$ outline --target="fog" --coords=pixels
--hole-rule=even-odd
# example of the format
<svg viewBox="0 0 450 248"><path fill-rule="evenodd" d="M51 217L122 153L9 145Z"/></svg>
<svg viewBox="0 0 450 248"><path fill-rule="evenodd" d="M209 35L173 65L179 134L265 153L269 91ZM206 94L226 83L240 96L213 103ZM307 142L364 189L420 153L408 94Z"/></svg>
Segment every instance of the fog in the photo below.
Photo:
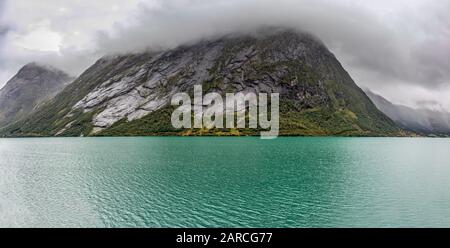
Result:
<svg viewBox="0 0 450 248"><path fill-rule="evenodd" d="M50 0L41 1L7 0L0 3L0 85L4 83L23 65L31 61L47 63L76 75L80 73L101 56L113 53L136 52L148 49L155 50L168 49L186 43L234 32L251 32L263 26L284 26L311 33L321 39L338 58L359 85L382 95L393 102L415 107L423 107L438 110L450 110L450 16L450 1L403 0L395 1L380 1L280 0L276 1L262 0L189 0L109 1L72 1Z"/></svg>

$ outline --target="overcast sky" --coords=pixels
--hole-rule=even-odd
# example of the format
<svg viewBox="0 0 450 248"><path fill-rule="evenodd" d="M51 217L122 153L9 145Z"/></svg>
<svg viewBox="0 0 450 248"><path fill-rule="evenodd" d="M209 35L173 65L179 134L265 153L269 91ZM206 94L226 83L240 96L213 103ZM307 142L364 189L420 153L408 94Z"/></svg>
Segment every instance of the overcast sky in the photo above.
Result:
<svg viewBox="0 0 450 248"><path fill-rule="evenodd" d="M376 1L348 0L143 0L40 0L0 0L0 86L13 76L21 66L32 61L50 64L77 76L100 57L111 53L137 51L148 49L165 49L203 38L231 32L246 32L254 30L263 25L286 26L309 32L322 39L353 77L359 86L370 89L394 102L411 106L450 110L450 1L408 0L380 0Z"/></svg>

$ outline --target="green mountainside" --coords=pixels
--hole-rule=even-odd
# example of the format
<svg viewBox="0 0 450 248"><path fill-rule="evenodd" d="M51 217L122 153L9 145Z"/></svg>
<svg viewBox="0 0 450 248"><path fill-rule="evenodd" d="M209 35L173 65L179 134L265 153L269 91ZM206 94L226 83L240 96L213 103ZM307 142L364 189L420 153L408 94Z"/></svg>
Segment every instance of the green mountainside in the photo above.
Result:
<svg viewBox="0 0 450 248"><path fill-rule="evenodd" d="M192 95L193 85L202 84L204 93L215 92L222 94L242 91L247 92L280 93L280 135L329 135L352 136L401 136L405 133L391 120L376 108L367 96L355 83L336 58L322 43L312 36L288 30L272 30L251 35L231 35L208 41L204 41L163 52L133 54L105 57L98 61L50 101L40 107L26 118L0 130L2 136L60 136L159 135L251 135L258 134L260 130L244 129L223 129L219 130L193 129L176 129L171 126L170 117L174 107L170 105L171 96L178 92L188 92Z"/></svg>

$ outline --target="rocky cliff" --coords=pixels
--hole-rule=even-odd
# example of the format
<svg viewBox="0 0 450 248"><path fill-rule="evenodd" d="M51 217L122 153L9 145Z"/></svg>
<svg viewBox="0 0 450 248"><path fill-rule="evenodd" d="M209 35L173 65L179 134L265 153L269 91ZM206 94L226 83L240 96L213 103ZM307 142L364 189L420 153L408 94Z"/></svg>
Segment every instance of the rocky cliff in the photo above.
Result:
<svg viewBox="0 0 450 248"><path fill-rule="evenodd" d="M54 68L34 63L30 63L21 68L17 74L9 81L5 85L0 91L0 127L5 126L26 116L44 102L52 98L66 86L73 79L65 73Z"/></svg>
<svg viewBox="0 0 450 248"><path fill-rule="evenodd" d="M52 100L26 119L2 131L6 136L53 135L69 136L90 135L158 135L173 134L194 135L201 134L240 135L253 134L254 130L177 130L170 125L170 114L173 109L170 105L171 96L178 92L188 92L192 95L193 85L202 84L204 92L217 92L221 94L243 91L248 92L280 93L280 133L285 135L398 135L402 132L390 119L377 109L365 94L354 82L335 57L320 41L309 35L287 30L271 30L249 35L230 35L216 39L179 47L168 51L121 55L105 57L99 60Z"/></svg>

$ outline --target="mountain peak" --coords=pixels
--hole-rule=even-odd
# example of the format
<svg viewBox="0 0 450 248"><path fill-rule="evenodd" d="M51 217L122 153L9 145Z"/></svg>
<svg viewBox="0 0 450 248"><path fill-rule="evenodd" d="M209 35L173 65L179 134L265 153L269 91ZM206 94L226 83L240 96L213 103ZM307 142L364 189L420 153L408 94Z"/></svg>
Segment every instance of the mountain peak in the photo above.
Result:
<svg viewBox="0 0 450 248"><path fill-rule="evenodd" d="M31 69L32 68L45 68L46 66L46 65L36 62L32 61L34 62L30 62L23 66L23 68Z"/></svg>
<svg viewBox="0 0 450 248"><path fill-rule="evenodd" d="M27 134L76 136L85 135L151 135L163 133L178 134L182 135L186 132L196 135L199 130L175 130L170 123L170 98L178 92L191 92L195 85L201 85L205 93L214 92L220 94L243 92L266 93L280 93L280 134L285 135L398 135L400 130L392 121L377 109L364 93L354 82L336 58L323 44L311 35L284 28L268 28L249 33L235 33L159 52L147 52L108 57L99 60L52 100L51 104L46 104L24 120L25 125L18 124L5 131L8 135L29 135ZM239 135L251 135L253 130L241 130Z"/></svg>
<svg viewBox="0 0 450 248"><path fill-rule="evenodd" d="M18 72L16 75L18 77L27 79L31 79L35 77L38 77L44 74L47 74L47 76L54 76L62 78L70 78L69 74L63 71L52 66L35 62L30 62L22 67Z"/></svg>
<svg viewBox="0 0 450 248"><path fill-rule="evenodd" d="M40 104L53 96L74 79L66 73L53 67L33 62L27 64L21 68L15 76L6 83L4 87L0 91L0 126L3 126L15 121L28 114Z"/></svg>
<svg viewBox="0 0 450 248"><path fill-rule="evenodd" d="M369 90L365 90L367 95L377 107L381 111L403 128L424 135L431 135L446 136L450 135L450 113L435 111L427 109L416 109L405 106L392 103L383 97Z"/></svg>

